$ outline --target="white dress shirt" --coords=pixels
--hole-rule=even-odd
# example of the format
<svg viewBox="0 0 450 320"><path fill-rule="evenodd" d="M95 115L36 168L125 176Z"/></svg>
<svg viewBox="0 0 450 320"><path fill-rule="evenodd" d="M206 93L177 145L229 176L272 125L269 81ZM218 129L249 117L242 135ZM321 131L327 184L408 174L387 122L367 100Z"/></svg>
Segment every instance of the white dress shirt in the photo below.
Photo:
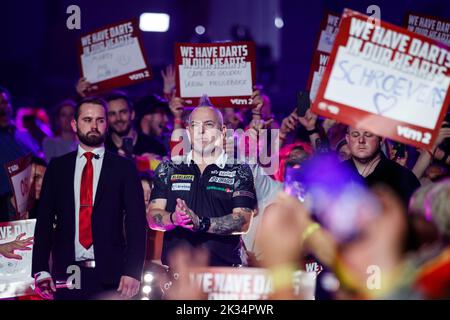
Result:
<svg viewBox="0 0 450 320"><path fill-rule="evenodd" d="M74 184L75 208L75 260L78 261L86 260L90 259L94 259L94 248L93 244L89 249L84 248L80 243L79 238L79 222L80 200L80 189L81 185L82 173L87 161L86 157L83 155L88 151L85 151L79 144L75 167ZM99 147L92 151L97 157L92 157L93 171L93 201L95 201L96 192L97 188L103 160L105 151L105 147Z"/></svg>

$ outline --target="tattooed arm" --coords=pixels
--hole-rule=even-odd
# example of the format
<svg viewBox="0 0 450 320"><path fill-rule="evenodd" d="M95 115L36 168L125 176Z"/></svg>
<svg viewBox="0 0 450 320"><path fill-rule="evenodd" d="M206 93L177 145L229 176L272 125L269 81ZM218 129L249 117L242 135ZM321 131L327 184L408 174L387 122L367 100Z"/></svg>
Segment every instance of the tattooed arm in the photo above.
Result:
<svg viewBox="0 0 450 320"><path fill-rule="evenodd" d="M163 231L169 231L175 228L175 226L170 220L170 214L172 213L166 211L165 208L167 203L167 199L155 199L151 200L147 214L147 220L150 228L154 230Z"/></svg>
<svg viewBox="0 0 450 320"><path fill-rule="evenodd" d="M221 217L216 217L210 218L210 227L204 232L220 235L236 235L245 233L248 231L253 215L253 209L238 207L240 208L234 208L232 213ZM189 219L190 224L185 224L183 227L194 231L199 229L200 221L201 218L194 213L186 204L184 200L177 199L177 211Z"/></svg>
<svg viewBox="0 0 450 320"><path fill-rule="evenodd" d="M250 225L253 215L253 210L246 208L235 208L231 214L221 217L211 218L211 225L207 232L209 233L221 235L235 235L242 234L246 233L249 229Z"/></svg>

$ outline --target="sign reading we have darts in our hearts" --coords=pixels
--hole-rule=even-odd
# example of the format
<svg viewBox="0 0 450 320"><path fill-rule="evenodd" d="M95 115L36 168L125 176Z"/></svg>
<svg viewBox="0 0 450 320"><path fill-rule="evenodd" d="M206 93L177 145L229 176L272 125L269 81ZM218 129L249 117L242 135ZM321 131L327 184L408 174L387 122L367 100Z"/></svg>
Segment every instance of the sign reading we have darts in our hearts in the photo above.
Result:
<svg viewBox="0 0 450 320"><path fill-rule="evenodd" d="M450 47L450 20L414 13L408 13L405 18L404 24L407 29L411 31L428 37L437 41L440 41Z"/></svg>
<svg viewBox="0 0 450 320"><path fill-rule="evenodd" d="M181 98L185 99L185 104L189 106L197 106L201 96L205 94L209 97L213 105L220 107L248 107L252 102L251 97L256 76L255 53L255 46L253 42L243 41L229 42L200 44L188 43L175 43L175 55L177 86L177 91Z"/></svg>
<svg viewBox="0 0 450 320"><path fill-rule="evenodd" d="M449 86L450 80L450 48L442 43L385 22L373 19L354 11L346 9L343 14L340 25L323 79L312 107L312 111L320 115L331 118L343 123L370 131L378 135L423 148L432 148L450 100Z"/></svg>
<svg viewBox="0 0 450 320"><path fill-rule="evenodd" d="M150 80L152 76L149 64L144 49L139 28L136 19L126 21L109 25L86 34L81 37L78 47L79 59L82 75L91 83L96 85L99 91L103 91L140 82L146 80Z"/></svg>

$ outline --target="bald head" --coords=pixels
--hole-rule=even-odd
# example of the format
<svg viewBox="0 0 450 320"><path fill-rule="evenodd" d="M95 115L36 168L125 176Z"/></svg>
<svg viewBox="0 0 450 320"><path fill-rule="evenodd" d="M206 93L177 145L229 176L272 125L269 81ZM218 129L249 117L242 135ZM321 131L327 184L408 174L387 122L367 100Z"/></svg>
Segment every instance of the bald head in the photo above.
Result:
<svg viewBox="0 0 450 320"><path fill-rule="evenodd" d="M348 144L352 158L360 162L364 163L371 160L378 155L381 150L381 146L382 138L370 132L363 129L360 129L349 126L347 132L346 136L346 140Z"/></svg>
<svg viewBox="0 0 450 320"><path fill-rule="evenodd" d="M223 120L222 115L216 108L207 106L201 106L194 109L191 113L188 120L188 130L193 150L199 154L210 154L219 147L223 146L223 140L225 128L223 125Z"/></svg>
<svg viewBox="0 0 450 320"><path fill-rule="evenodd" d="M212 121L216 124L218 129L221 129L223 125L223 117L221 112L217 109L213 107L207 106L201 106L194 108L190 115L189 114L188 123L190 126L192 121L202 121L200 122Z"/></svg>

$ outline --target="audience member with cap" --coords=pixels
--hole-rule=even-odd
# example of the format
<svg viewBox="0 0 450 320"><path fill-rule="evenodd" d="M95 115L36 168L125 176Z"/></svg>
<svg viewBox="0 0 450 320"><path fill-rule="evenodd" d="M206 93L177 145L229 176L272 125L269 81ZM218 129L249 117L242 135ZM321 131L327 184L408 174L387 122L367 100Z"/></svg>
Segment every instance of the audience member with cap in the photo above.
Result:
<svg viewBox="0 0 450 320"><path fill-rule="evenodd" d="M139 134L143 134L151 138L155 149L159 152L153 152L161 156L167 155L168 143L170 136L169 120L170 120L171 113L168 102L164 99L155 94L152 95L148 95L138 100L135 105L135 110L136 114L135 121L135 127Z"/></svg>

